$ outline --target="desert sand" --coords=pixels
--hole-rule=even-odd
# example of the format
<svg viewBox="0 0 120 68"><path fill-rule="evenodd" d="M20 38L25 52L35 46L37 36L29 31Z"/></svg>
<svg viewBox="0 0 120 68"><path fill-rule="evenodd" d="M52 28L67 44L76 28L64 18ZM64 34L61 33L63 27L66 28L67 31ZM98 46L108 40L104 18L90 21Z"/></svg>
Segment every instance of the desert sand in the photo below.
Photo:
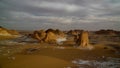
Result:
<svg viewBox="0 0 120 68"><path fill-rule="evenodd" d="M120 66L120 40L118 36L116 37L113 36L99 35L90 34L90 45L94 47L92 49L78 48L75 44L71 37L68 38L70 39L66 41L61 44L49 43L40 43L36 40L32 40L32 43L30 38L24 39L20 39L24 37L20 37L13 39L14 38L10 39L7 38L3 39L3 37L1 38L0 43L0 68L119 68Z"/></svg>

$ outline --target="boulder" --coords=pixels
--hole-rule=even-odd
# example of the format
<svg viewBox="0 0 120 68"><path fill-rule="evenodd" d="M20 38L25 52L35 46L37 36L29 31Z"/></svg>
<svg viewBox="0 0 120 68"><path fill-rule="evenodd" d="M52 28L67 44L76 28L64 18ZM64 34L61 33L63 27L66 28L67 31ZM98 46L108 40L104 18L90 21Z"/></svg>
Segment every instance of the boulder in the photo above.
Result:
<svg viewBox="0 0 120 68"><path fill-rule="evenodd" d="M82 31L80 34L75 36L75 40L74 38L76 44L81 47L86 47L91 46L89 44L89 40L88 31Z"/></svg>
<svg viewBox="0 0 120 68"><path fill-rule="evenodd" d="M46 32L43 30L39 30L41 31L34 31L33 36L33 37L41 42L43 42L43 40L46 36Z"/></svg>
<svg viewBox="0 0 120 68"><path fill-rule="evenodd" d="M57 43L57 42L59 38L61 42L61 37L62 39L65 38L65 34L61 31L57 29L58 30L49 29L45 31L44 30L34 31L33 36L32 34L33 38L34 38L40 41L40 42L53 43Z"/></svg>
<svg viewBox="0 0 120 68"><path fill-rule="evenodd" d="M46 37L44 39L45 42L50 43L56 43L57 36L52 32L48 32L46 35Z"/></svg>

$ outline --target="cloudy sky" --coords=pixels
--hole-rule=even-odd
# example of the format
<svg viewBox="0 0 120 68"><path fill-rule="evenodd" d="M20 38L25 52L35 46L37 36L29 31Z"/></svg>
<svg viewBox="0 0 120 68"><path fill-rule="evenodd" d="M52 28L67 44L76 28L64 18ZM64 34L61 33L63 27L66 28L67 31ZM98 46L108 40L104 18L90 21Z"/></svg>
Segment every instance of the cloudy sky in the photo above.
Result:
<svg viewBox="0 0 120 68"><path fill-rule="evenodd" d="M79 29L92 30L105 29L109 29L120 30L120 0L0 0L0 26L1 26L12 29L23 30L29 30L44 29L53 28L65 30L70 29Z"/></svg>

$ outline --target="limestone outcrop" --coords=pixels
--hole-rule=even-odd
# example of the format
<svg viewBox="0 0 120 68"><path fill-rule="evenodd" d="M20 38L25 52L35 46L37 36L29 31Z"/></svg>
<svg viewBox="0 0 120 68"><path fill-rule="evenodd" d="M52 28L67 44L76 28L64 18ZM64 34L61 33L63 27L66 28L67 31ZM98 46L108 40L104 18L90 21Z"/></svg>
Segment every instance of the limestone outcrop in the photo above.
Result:
<svg viewBox="0 0 120 68"><path fill-rule="evenodd" d="M90 45L89 42L89 32L87 31L83 31L78 35L76 35L74 40L75 40L76 45L77 45L81 48L86 48L90 49L94 47Z"/></svg>
<svg viewBox="0 0 120 68"><path fill-rule="evenodd" d="M8 36L19 35L19 32L15 31L16 30L11 30L1 27L0 28L0 35L3 36Z"/></svg>
<svg viewBox="0 0 120 68"><path fill-rule="evenodd" d="M40 41L41 42L52 43L56 43L58 38L64 38L65 36L65 34L61 31L57 29L58 30L49 29L45 31L45 30L34 31L33 35L33 39L34 38Z"/></svg>

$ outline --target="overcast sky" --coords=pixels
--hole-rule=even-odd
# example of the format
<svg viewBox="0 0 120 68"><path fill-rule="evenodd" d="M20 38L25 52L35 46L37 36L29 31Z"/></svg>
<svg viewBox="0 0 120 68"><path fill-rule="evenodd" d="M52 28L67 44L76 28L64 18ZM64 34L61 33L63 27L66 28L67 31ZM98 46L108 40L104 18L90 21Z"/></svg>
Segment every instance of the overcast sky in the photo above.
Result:
<svg viewBox="0 0 120 68"><path fill-rule="evenodd" d="M79 29L92 30L105 29L109 29L120 30L120 0L0 0L0 26L1 26L12 29L25 30L29 30L44 29L53 28L65 30L68 29Z"/></svg>

